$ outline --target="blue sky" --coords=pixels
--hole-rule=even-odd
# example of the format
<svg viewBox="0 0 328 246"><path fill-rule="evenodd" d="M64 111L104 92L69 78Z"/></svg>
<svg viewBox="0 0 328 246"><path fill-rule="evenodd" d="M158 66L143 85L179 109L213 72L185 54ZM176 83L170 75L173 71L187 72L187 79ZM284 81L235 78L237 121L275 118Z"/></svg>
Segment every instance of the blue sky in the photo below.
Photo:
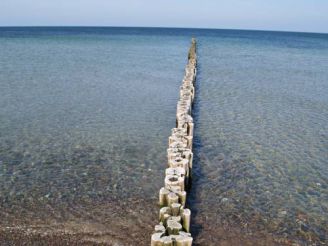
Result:
<svg viewBox="0 0 328 246"><path fill-rule="evenodd" d="M55 25L86 26L141 26L176 27L195 27L237 29L278 30L292 31L323 32L328 33L328 0L205 0L84 0L0 0L0 26L41 26Z"/></svg>

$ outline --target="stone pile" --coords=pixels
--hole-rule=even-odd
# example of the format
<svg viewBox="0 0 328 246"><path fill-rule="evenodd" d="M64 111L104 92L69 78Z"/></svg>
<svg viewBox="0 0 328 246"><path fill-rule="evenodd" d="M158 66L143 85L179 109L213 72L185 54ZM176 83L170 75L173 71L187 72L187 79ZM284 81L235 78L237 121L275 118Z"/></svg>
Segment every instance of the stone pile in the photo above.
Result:
<svg viewBox="0 0 328 246"><path fill-rule="evenodd" d="M190 223L191 211L186 207L186 192L191 182L193 154L192 149L194 124L191 114L195 91L194 85L196 77L196 64L197 60L196 51L196 40L192 38L192 42L188 57L188 63L185 70L185 74L182 85L180 88L180 98L177 105L176 124L176 128L172 128L172 133L169 139L169 147L167 151L168 159L168 167L165 172L165 186L159 190L159 204L161 207L159 214L159 224L155 226L155 231L151 238L151 246L191 246L193 240L190 233Z"/></svg>

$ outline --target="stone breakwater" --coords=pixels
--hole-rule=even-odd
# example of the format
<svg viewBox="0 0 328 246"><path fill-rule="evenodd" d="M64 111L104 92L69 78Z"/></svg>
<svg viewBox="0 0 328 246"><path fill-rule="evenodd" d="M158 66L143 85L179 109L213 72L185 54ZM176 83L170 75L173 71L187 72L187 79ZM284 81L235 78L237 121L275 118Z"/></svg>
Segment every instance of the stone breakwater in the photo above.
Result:
<svg viewBox="0 0 328 246"><path fill-rule="evenodd" d="M196 40L192 38L192 42L188 56L188 63L185 70L185 74L182 85L180 88L180 98L177 105L176 122L176 128L172 128L172 134L169 138L169 148L167 149L168 161L168 167L165 171L165 186L159 190L159 204L161 208L159 214L159 224L155 226L155 231L151 238L151 246L191 246L193 239L190 233L190 225L191 211L186 206L186 202L187 190L191 182L193 155L192 149L193 141L193 134L194 124L191 114L195 91L194 85L196 77L196 65L197 61L196 50Z"/></svg>

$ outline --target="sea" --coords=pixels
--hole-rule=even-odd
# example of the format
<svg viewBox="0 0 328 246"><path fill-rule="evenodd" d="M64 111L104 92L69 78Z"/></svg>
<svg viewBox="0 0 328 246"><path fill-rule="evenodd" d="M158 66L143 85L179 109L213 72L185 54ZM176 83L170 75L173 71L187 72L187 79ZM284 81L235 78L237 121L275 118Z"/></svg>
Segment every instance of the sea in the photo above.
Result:
<svg viewBox="0 0 328 246"><path fill-rule="evenodd" d="M168 137L175 126L175 113L191 38L197 38L198 68L193 116L195 124L194 143L194 161L192 185L188 193L188 204L192 212L191 230L195 245L213 246L224 245L328 245L328 34L211 29L88 27L0 27L0 244L5 245L74 245L149 245L154 226L158 223L158 192L163 185L167 158Z"/></svg>

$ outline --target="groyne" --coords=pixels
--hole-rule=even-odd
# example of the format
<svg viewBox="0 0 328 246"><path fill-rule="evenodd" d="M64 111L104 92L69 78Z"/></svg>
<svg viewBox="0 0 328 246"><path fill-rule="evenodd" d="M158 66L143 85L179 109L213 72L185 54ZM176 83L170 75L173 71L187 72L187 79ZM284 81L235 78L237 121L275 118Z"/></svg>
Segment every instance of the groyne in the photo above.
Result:
<svg viewBox="0 0 328 246"><path fill-rule="evenodd" d="M191 181L193 156L192 148L193 144L193 132L194 126L193 119L191 115L193 102L195 93L195 89L194 85L196 77L197 54L196 53L196 41L193 37L188 56L188 62L186 66L184 79L180 91L180 97L177 104L176 121L176 127L172 129L172 133L168 142L169 146L167 150L168 163L168 167L165 171L164 187L159 190L159 203L160 207L159 218L159 224L155 226L155 231L151 238L151 246L191 246L193 239L190 233L190 225L191 211L186 206L187 191Z"/></svg>

